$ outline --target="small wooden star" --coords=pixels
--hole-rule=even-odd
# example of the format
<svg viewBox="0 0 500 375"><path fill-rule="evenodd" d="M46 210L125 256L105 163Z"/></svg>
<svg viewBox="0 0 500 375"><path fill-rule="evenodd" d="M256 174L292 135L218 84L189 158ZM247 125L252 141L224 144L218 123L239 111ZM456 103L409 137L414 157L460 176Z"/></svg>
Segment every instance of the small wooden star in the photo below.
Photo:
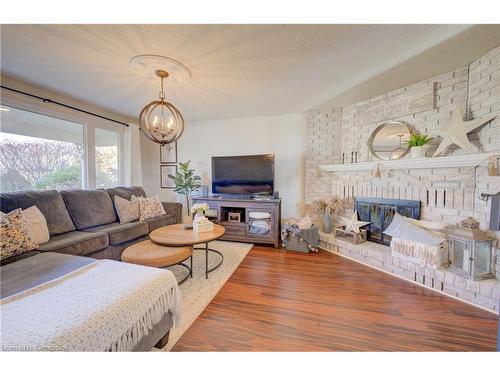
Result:
<svg viewBox="0 0 500 375"><path fill-rule="evenodd" d="M357 211L354 211L354 212L351 218L350 222L347 223L345 231L348 232L360 233L360 227L366 226L366 225L370 224L370 222L360 221L358 220Z"/></svg>

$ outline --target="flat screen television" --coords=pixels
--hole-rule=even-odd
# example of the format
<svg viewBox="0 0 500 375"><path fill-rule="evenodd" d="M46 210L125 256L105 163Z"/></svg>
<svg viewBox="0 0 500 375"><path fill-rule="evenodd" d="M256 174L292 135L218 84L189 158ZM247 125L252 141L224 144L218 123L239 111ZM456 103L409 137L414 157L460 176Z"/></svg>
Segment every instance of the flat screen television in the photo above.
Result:
<svg viewBox="0 0 500 375"><path fill-rule="evenodd" d="M268 154L264 155L230 156L212 157L212 194L239 195L250 195L262 193L273 194L274 190L274 154Z"/></svg>

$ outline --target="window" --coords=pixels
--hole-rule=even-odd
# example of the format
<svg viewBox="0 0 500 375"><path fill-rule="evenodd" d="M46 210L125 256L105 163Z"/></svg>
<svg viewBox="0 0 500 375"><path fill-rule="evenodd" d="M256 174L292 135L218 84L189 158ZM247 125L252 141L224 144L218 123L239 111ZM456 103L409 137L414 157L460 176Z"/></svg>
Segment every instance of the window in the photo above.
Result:
<svg viewBox="0 0 500 375"><path fill-rule="evenodd" d="M96 183L96 187L101 188L107 188L117 186L119 182L119 177L118 173L119 167L118 154L119 156L119 134L113 131L97 128L95 131L95 161Z"/></svg>
<svg viewBox="0 0 500 375"><path fill-rule="evenodd" d="M10 107L2 106L1 117L0 146L0 191L40 190L82 188L84 179L83 174L84 156L83 125L76 123L54 118Z"/></svg>
<svg viewBox="0 0 500 375"><path fill-rule="evenodd" d="M121 153L123 138L123 129L99 120L77 115L37 107L20 105L21 108L34 109L34 112L16 108L17 104L7 106L3 104L0 107L0 192L11 192L25 190L43 190L54 189L59 190L85 188L106 188L119 185L121 181ZM60 115L66 119L54 117Z"/></svg>

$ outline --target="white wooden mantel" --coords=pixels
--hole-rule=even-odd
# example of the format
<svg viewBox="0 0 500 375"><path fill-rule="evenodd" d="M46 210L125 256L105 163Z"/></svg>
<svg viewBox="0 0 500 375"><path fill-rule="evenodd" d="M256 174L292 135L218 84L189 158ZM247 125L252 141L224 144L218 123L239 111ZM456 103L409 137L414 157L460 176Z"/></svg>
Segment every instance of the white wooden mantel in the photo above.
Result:
<svg viewBox="0 0 500 375"><path fill-rule="evenodd" d="M468 167L478 166L495 154L489 153L480 153L476 154L458 155L440 157L412 159L386 160L382 160L366 162L343 164L336 164L320 165L319 167L323 170L329 172L347 172L373 170L378 165L382 168L390 170L403 169L409 170L414 169L439 168Z"/></svg>

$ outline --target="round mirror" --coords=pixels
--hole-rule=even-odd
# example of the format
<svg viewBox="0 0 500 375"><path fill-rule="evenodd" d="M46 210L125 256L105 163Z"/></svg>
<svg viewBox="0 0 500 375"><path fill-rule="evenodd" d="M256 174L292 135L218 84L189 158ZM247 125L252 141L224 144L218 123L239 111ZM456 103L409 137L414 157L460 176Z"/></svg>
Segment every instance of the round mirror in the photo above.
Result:
<svg viewBox="0 0 500 375"><path fill-rule="evenodd" d="M372 154L377 158L383 160L395 160L401 158L409 151L409 147L407 143L409 141L411 134L411 130L409 126L402 122L389 121L384 123L375 129L369 140L369 147Z"/></svg>

